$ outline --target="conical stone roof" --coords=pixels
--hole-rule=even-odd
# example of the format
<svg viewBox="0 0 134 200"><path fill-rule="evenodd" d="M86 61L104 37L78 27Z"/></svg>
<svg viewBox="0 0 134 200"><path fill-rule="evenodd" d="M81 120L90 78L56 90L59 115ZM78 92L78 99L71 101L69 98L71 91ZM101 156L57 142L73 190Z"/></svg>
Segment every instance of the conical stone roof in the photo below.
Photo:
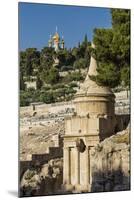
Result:
<svg viewBox="0 0 134 200"><path fill-rule="evenodd" d="M80 96L103 96L114 95L110 88L108 87L98 85L95 81L91 80L90 76L96 76L97 74L97 63L94 57L91 54L90 64L88 72L86 77L84 81L80 86L80 88L76 94L75 96L76 98ZM94 44L92 44L93 49L94 48Z"/></svg>

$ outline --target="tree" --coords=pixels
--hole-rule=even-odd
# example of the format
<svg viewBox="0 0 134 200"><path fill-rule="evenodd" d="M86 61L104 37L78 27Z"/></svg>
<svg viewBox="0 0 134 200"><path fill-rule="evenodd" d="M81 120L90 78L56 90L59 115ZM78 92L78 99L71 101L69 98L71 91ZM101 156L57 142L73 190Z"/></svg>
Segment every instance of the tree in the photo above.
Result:
<svg viewBox="0 0 134 200"><path fill-rule="evenodd" d="M130 63L130 12L129 10L119 9L111 9L112 19L112 28L110 29L95 29L94 32L94 41L96 48L96 56L98 63L98 75L96 79L99 83L107 86L115 87L119 85L123 81L124 81L128 84L130 80L129 79L130 75L127 75L127 82L125 76L121 75L123 73L124 69L129 73Z"/></svg>
<svg viewBox="0 0 134 200"><path fill-rule="evenodd" d="M24 75L25 71L26 59L26 52L24 51L20 51L19 57L20 69L20 73L23 73Z"/></svg>
<svg viewBox="0 0 134 200"><path fill-rule="evenodd" d="M36 83L37 89L41 89L43 85L43 83L40 77L39 76L38 74L37 76Z"/></svg>
<svg viewBox="0 0 134 200"><path fill-rule="evenodd" d="M61 66L66 65L66 59L67 53L67 49L65 49L61 50L63 49L60 50L57 52L57 56L59 60L59 65Z"/></svg>
<svg viewBox="0 0 134 200"><path fill-rule="evenodd" d="M85 51L86 49L89 44L87 35L86 33L83 41L81 45L79 46L82 47L83 47Z"/></svg>
<svg viewBox="0 0 134 200"><path fill-rule="evenodd" d="M99 75L96 78L96 80L98 83L99 84L108 86L112 88L116 87L119 83L120 79L119 80L120 75L118 71L116 69L115 65L111 63L103 63L102 65L100 64L98 68Z"/></svg>
<svg viewBox="0 0 134 200"><path fill-rule="evenodd" d="M45 47L41 50L40 59L40 64L41 62L40 67L40 72L43 70L49 70L52 66L54 62L53 56L56 54L54 50L54 48L49 47Z"/></svg>
<svg viewBox="0 0 134 200"><path fill-rule="evenodd" d="M75 47L72 49L72 54L75 58L75 60L79 59L81 57L80 52L80 48L79 50L80 47L81 46L77 47L79 48Z"/></svg>
<svg viewBox="0 0 134 200"><path fill-rule="evenodd" d="M87 60L83 58L79 58L81 59L75 61L73 67L74 65L75 70L76 69L86 68L87 66L87 61L86 63Z"/></svg>
<svg viewBox="0 0 134 200"><path fill-rule="evenodd" d="M27 92L21 91L20 94L20 106L28 106L29 104L29 94L28 96Z"/></svg>
<svg viewBox="0 0 134 200"><path fill-rule="evenodd" d="M69 66L67 65L73 65L74 61L75 61L75 57L73 56L71 51L67 51L65 59L67 59L65 61L65 65Z"/></svg>
<svg viewBox="0 0 134 200"><path fill-rule="evenodd" d="M55 101L53 96L53 92L45 92L41 94L40 97L40 101L44 102L45 103L53 103Z"/></svg>
<svg viewBox="0 0 134 200"><path fill-rule="evenodd" d="M20 69L26 77L27 76L32 76L33 74L34 69L39 67L40 63L40 52L36 50L38 49L34 48L29 48L27 49L25 50L27 51L21 51L20 54Z"/></svg>
<svg viewBox="0 0 134 200"><path fill-rule="evenodd" d="M46 83L50 84L54 85L52 84L56 84L59 80L59 73L57 69L53 67L53 68L50 69L48 73L48 76L46 78Z"/></svg>
<svg viewBox="0 0 134 200"><path fill-rule="evenodd" d="M125 67L121 69L121 80L123 81L123 85L126 87L130 88L130 68L129 67Z"/></svg>
<svg viewBox="0 0 134 200"><path fill-rule="evenodd" d="M20 74L20 90L25 90L25 85L23 77L23 73L21 71Z"/></svg>
<svg viewBox="0 0 134 200"><path fill-rule="evenodd" d="M87 34L85 34L84 41L85 45L87 46L88 45L88 41Z"/></svg>
<svg viewBox="0 0 134 200"><path fill-rule="evenodd" d="M87 36L86 34L83 41L81 44L80 43L78 47L74 47L72 50L72 54L75 58L74 65L75 68L85 68L89 66L90 58L90 50L91 44L88 40Z"/></svg>
<svg viewBox="0 0 134 200"><path fill-rule="evenodd" d="M114 32L114 35L112 43L112 53L117 55L116 57L116 61L120 70L121 79L121 83L123 81L127 87L128 86L130 85L130 10L125 9L113 9L111 10L112 16L112 24Z"/></svg>

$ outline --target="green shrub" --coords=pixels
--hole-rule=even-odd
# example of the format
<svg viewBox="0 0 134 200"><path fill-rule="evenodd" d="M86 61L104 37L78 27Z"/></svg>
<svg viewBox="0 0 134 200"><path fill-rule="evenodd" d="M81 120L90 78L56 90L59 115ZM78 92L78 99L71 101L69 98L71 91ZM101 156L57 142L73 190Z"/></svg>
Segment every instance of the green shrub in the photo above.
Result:
<svg viewBox="0 0 134 200"><path fill-rule="evenodd" d="M77 83L75 83L71 82L70 84L69 82L69 87L73 88L74 87L78 87Z"/></svg>
<svg viewBox="0 0 134 200"><path fill-rule="evenodd" d="M55 101L53 94L53 92L45 92L41 94L40 97L40 101L46 103L54 103Z"/></svg>

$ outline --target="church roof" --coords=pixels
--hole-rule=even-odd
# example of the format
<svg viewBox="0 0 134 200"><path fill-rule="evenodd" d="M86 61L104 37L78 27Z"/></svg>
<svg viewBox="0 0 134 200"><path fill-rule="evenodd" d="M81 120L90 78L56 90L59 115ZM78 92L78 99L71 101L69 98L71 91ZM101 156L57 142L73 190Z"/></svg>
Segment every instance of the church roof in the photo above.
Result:
<svg viewBox="0 0 134 200"><path fill-rule="evenodd" d="M58 35L57 31L53 37L53 39L60 39L59 34Z"/></svg>

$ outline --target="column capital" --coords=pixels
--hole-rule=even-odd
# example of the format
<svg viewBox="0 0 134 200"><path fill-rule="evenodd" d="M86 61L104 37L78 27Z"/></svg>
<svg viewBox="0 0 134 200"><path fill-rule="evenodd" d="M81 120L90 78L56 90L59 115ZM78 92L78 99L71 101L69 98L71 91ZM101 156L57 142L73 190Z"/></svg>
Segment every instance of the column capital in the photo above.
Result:
<svg viewBox="0 0 134 200"><path fill-rule="evenodd" d="M63 150L70 150L71 147L67 146L68 147L63 147Z"/></svg>

